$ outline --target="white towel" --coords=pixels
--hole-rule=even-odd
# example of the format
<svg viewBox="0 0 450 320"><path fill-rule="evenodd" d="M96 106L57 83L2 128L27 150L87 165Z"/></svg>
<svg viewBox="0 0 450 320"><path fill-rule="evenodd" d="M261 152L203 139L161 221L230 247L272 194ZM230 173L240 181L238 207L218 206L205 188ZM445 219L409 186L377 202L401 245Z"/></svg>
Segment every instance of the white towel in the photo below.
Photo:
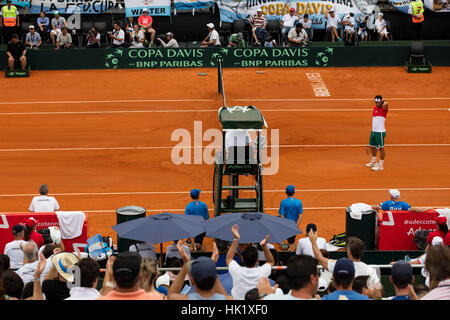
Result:
<svg viewBox="0 0 450 320"><path fill-rule="evenodd" d="M366 204L362 203L355 203L357 204L352 204L350 208L350 215L353 219L360 220L362 219L362 215L370 213L368 211L372 210L371 205Z"/></svg>
<svg viewBox="0 0 450 320"><path fill-rule="evenodd" d="M72 211L68 212L60 211L56 213L59 222L59 226L61 234L61 239L72 239L77 237L81 235L83 226L85 219L85 213L78 211Z"/></svg>
<svg viewBox="0 0 450 320"><path fill-rule="evenodd" d="M436 209L436 213L437 212L441 215L442 215L446 216L447 220L447 224L450 229L450 208L443 208L441 209Z"/></svg>

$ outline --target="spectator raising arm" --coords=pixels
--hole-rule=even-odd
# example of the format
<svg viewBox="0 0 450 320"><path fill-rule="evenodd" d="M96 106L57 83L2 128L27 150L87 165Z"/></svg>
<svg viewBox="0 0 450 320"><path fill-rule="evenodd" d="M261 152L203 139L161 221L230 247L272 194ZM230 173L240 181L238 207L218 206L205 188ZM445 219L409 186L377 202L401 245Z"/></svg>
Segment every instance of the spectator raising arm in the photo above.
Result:
<svg viewBox="0 0 450 320"><path fill-rule="evenodd" d="M232 234L233 232L234 239L228 250L226 257L226 263L228 267L231 262L232 262L237 250L240 238L240 235L238 231L238 225L233 225L232 230Z"/></svg>
<svg viewBox="0 0 450 320"><path fill-rule="evenodd" d="M111 256L108 260L106 266L105 275L102 288L99 293L103 296L106 295L116 287L114 280L113 271L113 265L115 258L115 256Z"/></svg>
<svg viewBox="0 0 450 320"><path fill-rule="evenodd" d="M36 269L34 273L33 296L32 300L44 300L41 284L40 278L45 267L47 262L43 254L44 253L41 253L39 262Z"/></svg>
<svg viewBox="0 0 450 320"><path fill-rule="evenodd" d="M269 264L272 268L274 265L274 259L272 254L269 249L268 250L267 244L269 237L269 235L267 235L260 243L260 245L263 249L264 254L265 258L265 263Z"/></svg>
<svg viewBox="0 0 450 320"><path fill-rule="evenodd" d="M330 259L323 257L323 256L320 250L317 245L317 233L312 230L310 230L310 231L307 235L311 243L314 256L318 261L320 265L322 265L324 269L328 271L328 263Z"/></svg>

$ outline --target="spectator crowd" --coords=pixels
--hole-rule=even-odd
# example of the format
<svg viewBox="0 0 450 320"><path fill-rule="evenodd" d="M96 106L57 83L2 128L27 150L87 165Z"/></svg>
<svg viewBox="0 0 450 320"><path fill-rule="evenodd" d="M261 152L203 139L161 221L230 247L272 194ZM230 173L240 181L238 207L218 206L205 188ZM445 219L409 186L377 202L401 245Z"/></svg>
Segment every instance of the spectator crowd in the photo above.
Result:
<svg viewBox="0 0 450 320"><path fill-rule="evenodd" d="M211 257L202 255L194 259L191 252L204 251L203 240L206 234L201 234L193 239L179 239L167 247L163 267L170 269L163 272L158 266L157 251L152 243L136 241L124 252L116 253L111 239L103 239L105 250L112 251L102 260L97 260L90 255L88 247L85 251L66 252L60 236L52 234L48 237L37 229L38 222L31 216L22 224L14 225L11 229L14 240L6 244L4 251L0 256L0 299L19 300L233 300L436 300L450 300L450 236L445 215L436 217L436 229L428 235L425 254L415 259L393 261L389 280L395 291L395 296L384 297L384 288L376 269L362 261L365 249L365 242L355 237L347 238L345 258L331 259L325 239L320 236L318 225L309 222L306 227L306 237L302 238L294 245L295 238L286 240L292 253L283 269L278 252L273 244L268 243L269 234L258 243L240 243L241 232L238 225L233 225L229 231L234 240L230 242L214 239ZM303 209L301 201L295 197L295 187L290 185L286 187L286 198L280 202L279 216L299 224L302 219ZM30 212L60 211L58 200L48 195L49 190L47 184L39 187L40 195L33 198L29 207ZM190 193L192 200L186 207L185 214L209 218L207 205L200 200L200 190L194 188ZM423 265L422 274L426 279L424 284L415 282L413 265ZM390 199L391 210L395 210L395 204L401 210L404 203ZM394 188L389 194L400 197ZM218 271L218 266L227 269ZM103 278L100 286L101 274Z"/></svg>

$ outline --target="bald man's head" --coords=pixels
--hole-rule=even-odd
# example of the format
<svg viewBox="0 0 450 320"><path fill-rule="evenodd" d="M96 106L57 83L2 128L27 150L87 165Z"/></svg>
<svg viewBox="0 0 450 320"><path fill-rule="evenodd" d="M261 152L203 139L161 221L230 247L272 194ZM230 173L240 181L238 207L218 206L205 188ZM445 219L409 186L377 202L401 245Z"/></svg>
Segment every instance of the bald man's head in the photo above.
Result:
<svg viewBox="0 0 450 320"><path fill-rule="evenodd" d="M23 246L24 257L27 261L28 263L33 262L37 260L37 256L38 250L37 245L32 241L28 242Z"/></svg>

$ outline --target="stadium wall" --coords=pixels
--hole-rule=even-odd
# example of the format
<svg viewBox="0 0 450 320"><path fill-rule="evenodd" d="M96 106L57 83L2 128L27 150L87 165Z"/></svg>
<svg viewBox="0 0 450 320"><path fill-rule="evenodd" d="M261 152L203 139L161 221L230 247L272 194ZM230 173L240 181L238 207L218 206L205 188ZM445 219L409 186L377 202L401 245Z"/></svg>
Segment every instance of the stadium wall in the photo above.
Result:
<svg viewBox="0 0 450 320"><path fill-rule="evenodd" d="M82 49L60 50L31 50L27 52L28 62L32 70L114 69L143 69L166 68L193 68L216 67L218 58L223 58L223 67L228 68L251 67L267 68L274 67L333 67L404 66L409 54L410 47L406 45L393 46L344 47L274 48L183 48L169 49L164 48L122 49ZM425 46L425 55L433 66L450 66L450 46ZM6 69L6 54L4 50L0 54L5 58L0 60L0 68Z"/></svg>

